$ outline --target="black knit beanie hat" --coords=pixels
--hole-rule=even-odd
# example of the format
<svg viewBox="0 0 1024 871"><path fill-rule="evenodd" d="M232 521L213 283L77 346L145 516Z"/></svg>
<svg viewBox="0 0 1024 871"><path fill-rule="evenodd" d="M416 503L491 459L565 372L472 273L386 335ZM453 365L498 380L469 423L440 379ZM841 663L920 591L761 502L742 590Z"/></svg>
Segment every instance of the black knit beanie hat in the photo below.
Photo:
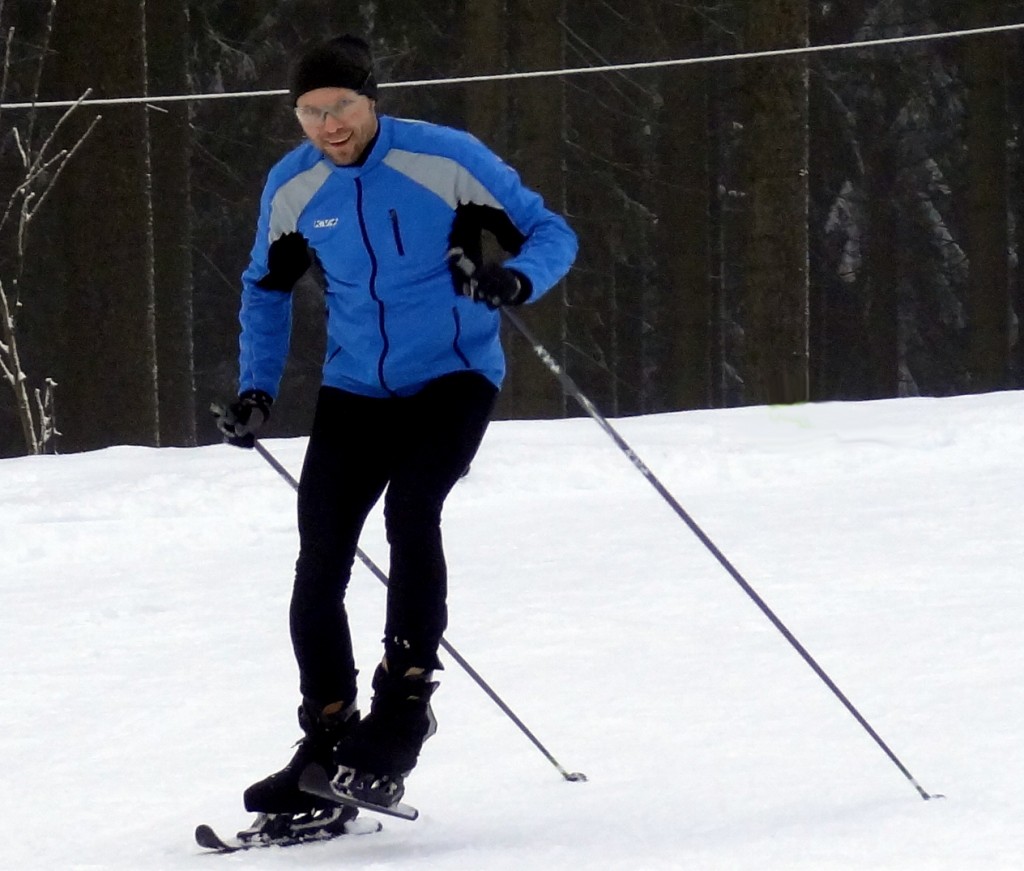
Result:
<svg viewBox="0 0 1024 871"><path fill-rule="evenodd" d="M302 56L293 70L290 93L293 105L303 93L322 87L337 87L348 88L373 99L377 98L377 84L374 76L372 55L369 45L361 38L347 34L331 38L313 47Z"/></svg>

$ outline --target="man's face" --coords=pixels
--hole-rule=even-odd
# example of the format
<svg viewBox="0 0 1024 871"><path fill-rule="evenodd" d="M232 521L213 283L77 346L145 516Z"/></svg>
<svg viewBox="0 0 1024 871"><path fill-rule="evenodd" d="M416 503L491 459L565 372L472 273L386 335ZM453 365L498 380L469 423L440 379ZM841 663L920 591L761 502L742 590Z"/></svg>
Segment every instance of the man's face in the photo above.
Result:
<svg viewBox="0 0 1024 871"><path fill-rule="evenodd" d="M376 133L378 124L373 100L350 89L337 87L323 87L306 92L298 97L295 111L305 134L311 142L336 164L344 166L356 162Z"/></svg>

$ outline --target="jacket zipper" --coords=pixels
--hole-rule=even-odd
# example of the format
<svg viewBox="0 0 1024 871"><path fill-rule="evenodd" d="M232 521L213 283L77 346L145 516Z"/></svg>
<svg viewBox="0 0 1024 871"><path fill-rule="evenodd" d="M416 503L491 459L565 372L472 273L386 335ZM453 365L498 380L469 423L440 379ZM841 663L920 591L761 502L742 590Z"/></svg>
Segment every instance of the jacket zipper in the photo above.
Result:
<svg viewBox="0 0 1024 871"><path fill-rule="evenodd" d="M384 375L384 363L389 350L389 342L385 322L385 306L377 293L376 284L378 269L378 262L370 240L363 212L363 190L361 179L357 177L355 181L357 196L357 211L360 229L365 247L371 262L371 272L369 280L369 293L378 306L379 316L379 328L382 340L382 349L378 362L378 378L381 385L389 394L396 395L387 384Z"/></svg>
<svg viewBox="0 0 1024 871"><path fill-rule="evenodd" d="M398 215L396 209L390 209L389 213L398 254L405 257L405 252L402 238L400 230Z"/></svg>

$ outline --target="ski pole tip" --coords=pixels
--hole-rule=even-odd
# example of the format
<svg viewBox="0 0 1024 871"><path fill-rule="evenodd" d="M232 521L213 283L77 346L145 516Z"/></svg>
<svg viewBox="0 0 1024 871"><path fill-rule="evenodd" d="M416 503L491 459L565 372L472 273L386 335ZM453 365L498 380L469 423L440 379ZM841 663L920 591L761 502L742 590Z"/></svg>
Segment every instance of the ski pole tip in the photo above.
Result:
<svg viewBox="0 0 1024 871"><path fill-rule="evenodd" d="M570 782L587 782L588 778L584 773L580 772L571 772L564 775L566 780Z"/></svg>

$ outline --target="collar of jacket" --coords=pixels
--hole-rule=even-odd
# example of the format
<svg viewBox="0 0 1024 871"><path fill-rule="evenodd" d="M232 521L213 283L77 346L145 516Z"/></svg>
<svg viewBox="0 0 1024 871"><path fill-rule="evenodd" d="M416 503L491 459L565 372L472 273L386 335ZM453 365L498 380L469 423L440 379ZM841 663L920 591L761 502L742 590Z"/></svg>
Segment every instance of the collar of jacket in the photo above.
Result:
<svg viewBox="0 0 1024 871"><path fill-rule="evenodd" d="M332 163L325 155L321 158L328 163L333 171L352 177L358 177L370 171L380 163L391 148L393 133L392 120L389 116L379 115L378 120L379 128L377 136L371 147L370 153L361 164L350 166L343 166Z"/></svg>

